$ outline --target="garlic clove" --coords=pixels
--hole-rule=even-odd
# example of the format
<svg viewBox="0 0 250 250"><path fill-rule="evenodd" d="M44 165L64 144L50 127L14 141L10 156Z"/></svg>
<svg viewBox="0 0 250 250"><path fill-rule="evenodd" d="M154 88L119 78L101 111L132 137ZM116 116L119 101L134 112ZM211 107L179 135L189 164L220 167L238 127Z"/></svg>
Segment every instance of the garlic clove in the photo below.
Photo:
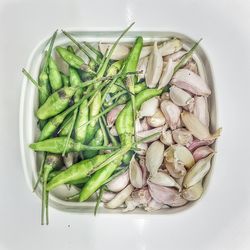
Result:
<svg viewBox="0 0 250 250"><path fill-rule="evenodd" d="M113 127L110 129L110 134L114 136L118 136L118 133L115 126L111 126Z"/></svg>
<svg viewBox="0 0 250 250"><path fill-rule="evenodd" d="M193 141L193 137L191 133L187 130L183 128L179 128L177 129L172 131L173 138L176 143L179 144L184 145L184 146L191 143Z"/></svg>
<svg viewBox="0 0 250 250"><path fill-rule="evenodd" d="M177 86L172 86L170 89L170 98L174 104L175 104L182 107L187 105L192 102L193 102L193 99L191 95L185 91L180 88L176 87Z"/></svg>
<svg viewBox="0 0 250 250"><path fill-rule="evenodd" d="M174 204L174 202L178 200L180 196L177 190L171 188L158 185L157 185L149 181L148 182L149 191L152 197L156 202L169 205Z"/></svg>
<svg viewBox="0 0 250 250"><path fill-rule="evenodd" d="M161 74L163 66L163 60L161 55L159 51L157 46L157 42L154 43L154 44L152 53L150 54L145 77L146 83L149 88L153 88L156 87L156 86L159 81Z"/></svg>
<svg viewBox="0 0 250 250"><path fill-rule="evenodd" d="M80 153L74 152L70 152L68 153L64 156L63 157L63 161L66 168L67 168L74 164L74 162L75 164L78 158L79 154Z"/></svg>
<svg viewBox="0 0 250 250"><path fill-rule="evenodd" d="M130 195L125 201L125 207L122 211L122 212L126 212L133 211L138 205L139 207L139 205L138 201L135 201Z"/></svg>
<svg viewBox="0 0 250 250"><path fill-rule="evenodd" d="M149 126L154 127L158 127L164 125L166 122L165 118L163 114L159 108L158 108L156 112L151 116L148 116L147 118L147 122Z"/></svg>
<svg viewBox="0 0 250 250"><path fill-rule="evenodd" d="M116 195L112 200L105 204L106 209L107 208L111 208L113 209L121 206L125 201L131 194L134 189L134 188L131 184L129 185Z"/></svg>
<svg viewBox="0 0 250 250"><path fill-rule="evenodd" d="M198 74L199 71L198 70L197 64L194 62L196 61L190 60L185 66L184 68L189 70L195 73L196 74Z"/></svg>
<svg viewBox="0 0 250 250"><path fill-rule="evenodd" d="M142 174L143 186L146 185L147 180L148 176L148 173L146 165L146 161L145 157L140 157L139 163L142 171Z"/></svg>
<svg viewBox="0 0 250 250"><path fill-rule="evenodd" d="M148 56L140 59L137 67L137 71L142 73L138 74L138 81L140 81L140 80L145 78L146 71L148 63L149 58Z"/></svg>
<svg viewBox="0 0 250 250"><path fill-rule="evenodd" d="M147 206L145 208L144 207L145 211L151 212L159 210L163 207L163 204L158 202L153 199L151 199Z"/></svg>
<svg viewBox="0 0 250 250"><path fill-rule="evenodd" d="M160 106L161 110L164 115L167 122L171 129L176 129L178 122L180 118L181 109L176 105L172 102L167 100L163 100L165 101L162 101Z"/></svg>
<svg viewBox="0 0 250 250"><path fill-rule="evenodd" d="M212 153L214 153L214 150L211 148L207 146L203 146L198 148L193 152L193 156L196 162L206 157Z"/></svg>
<svg viewBox="0 0 250 250"><path fill-rule="evenodd" d="M212 153L208 156L198 161L187 173L185 177L183 182L183 186L186 188L188 188L194 185L203 179L210 169L211 165L210 163L211 161L212 156L213 158L214 153Z"/></svg>
<svg viewBox="0 0 250 250"><path fill-rule="evenodd" d="M154 176L157 172L163 161L164 151L164 144L158 141L154 141L149 147L146 153L146 166L150 174L150 175Z"/></svg>
<svg viewBox="0 0 250 250"><path fill-rule="evenodd" d="M137 144L138 151L137 149L136 152L138 155L145 155L148 148L148 147L147 143L139 143L141 144Z"/></svg>
<svg viewBox="0 0 250 250"><path fill-rule="evenodd" d="M183 189L182 193L182 197L187 200L189 201L193 201L198 200L201 196L203 192L203 190L202 181L201 181L197 183L192 186L188 187L190 188L184 189Z"/></svg>
<svg viewBox="0 0 250 250"><path fill-rule="evenodd" d="M200 121L197 117L189 112L185 111L184 110L181 114L182 121L187 129L197 138L200 140L211 140L215 139L220 136L221 130L221 128L217 129L215 133L214 134L210 134L208 127L207 127L202 123Z"/></svg>
<svg viewBox="0 0 250 250"><path fill-rule="evenodd" d="M147 116L151 116L155 114L159 106L159 101L157 97L153 97L142 104L139 112L139 117L141 118Z"/></svg>
<svg viewBox="0 0 250 250"><path fill-rule="evenodd" d="M151 129L151 127L148 123L147 121L147 117L145 117L141 120L140 120L142 131L146 131Z"/></svg>
<svg viewBox="0 0 250 250"><path fill-rule="evenodd" d="M171 79L174 73L174 69L176 64L170 59L166 62L166 65L164 65L163 69L159 83L158 89L162 88L166 86L167 86Z"/></svg>
<svg viewBox="0 0 250 250"><path fill-rule="evenodd" d="M203 95L207 96L211 94L211 91L207 85L201 77L193 72L187 69L181 69L177 71L173 77L172 81L172 84L178 87L188 91L194 94L199 95Z"/></svg>
<svg viewBox="0 0 250 250"><path fill-rule="evenodd" d="M159 127L152 129L136 133L136 136L137 140L140 140L144 138L152 135L153 137L152 137L149 139L143 142L146 143L152 142L159 139L160 138L160 134L162 133L160 133L164 128L164 126L161 127ZM155 134L157 135L153 136ZM159 133L157 134L155 133Z"/></svg>
<svg viewBox="0 0 250 250"><path fill-rule="evenodd" d="M115 49L112 54L110 59L113 60L119 60L123 59L129 55L130 49L126 46L122 44L117 44ZM103 55L104 55L107 50L110 50L113 45L114 44L100 43L99 44L99 49Z"/></svg>
<svg viewBox="0 0 250 250"><path fill-rule="evenodd" d="M104 191L101 199L102 201L103 202L105 203L108 202L114 198L116 194L112 192L105 191L105 193Z"/></svg>
<svg viewBox="0 0 250 250"><path fill-rule="evenodd" d="M210 120L208 108L207 98L202 96L197 96L194 98L194 102L193 113L200 121L202 123L207 127L209 127L209 120Z"/></svg>
<svg viewBox="0 0 250 250"><path fill-rule="evenodd" d="M170 163L183 163L187 168L191 168L194 164L195 162L192 153L185 147L179 144L175 144L177 145L172 145L168 147L164 153L165 160Z"/></svg>
<svg viewBox="0 0 250 250"><path fill-rule="evenodd" d="M164 144L168 146L173 145L171 144L175 144L174 143L171 130L163 130L160 137L160 141Z"/></svg>
<svg viewBox="0 0 250 250"><path fill-rule="evenodd" d="M179 207L185 205L188 201L181 196L181 194L178 194L173 202L169 203L168 205L172 207Z"/></svg>
<svg viewBox="0 0 250 250"><path fill-rule="evenodd" d="M118 192L125 188L128 185L129 181L129 174L127 170L126 172L118 176L114 179L108 183L107 182L107 187L110 191L114 192Z"/></svg>
<svg viewBox="0 0 250 250"><path fill-rule="evenodd" d="M110 111L107 115L107 124L110 129L114 124L119 114L125 106L126 105L119 105L117 106Z"/></svg>
<svg viewBox="0 0 250 250"><path fill-rule="evenodd" d="M136 132L140 132L143 131L143 126L142 128L141 122L139 118L138 117L135 121L135 130Z"/></svg>
<svg viewBox="0 0 250 250"><path fill-rule="evenodd" d="M136 188L141 188L143 185L142 172L141 168L139 164L135 158L135 156L133 156L130 162L129 169L129 175L130 183Z"/></svg>
<svg viewBox="0 0 250 250"><path fill-rule="evenodd" d="M183 163L177 162L170 163L166 161L165 161L164 165L168 171L171 176L175 178L181 178L185 176L187 171L186 170Z"/></svg>
<svg viewBox="0 0 250 250"><path fill-rule="evenodd" d="M179 39L174 38L170 40L163 43L161 47L160 46L159 51L161 55L162 57L163 55L163 57L174 53L182 49L183 44L182 43Z"/></svg>
<svg viewBox="0 0 250 250"><path fill-rule="evenodd" d="M180 191L181 189L180 185L170 176L164 172L162 171L160 171L155 174L155 175L150 177L149 179L152 183L163 186L170 187L174 187L178 189Z"/></svg>
<svg viewBox="0 0 250 250"><path fill-rule="evenodd" d="M161 96L160 100L161 98L161 101L167 100L170 100L170 96L168 92L164 92Z"/></svg>
<svg viewBox="0 0 250 250"><path fill-rule="evenodd" d="M188 148L190 152L194 152L197 148L204 146L208 146L214 143L214 140L202 140L197 139L193 140L190 144L187 145L187 149Z"/></svg>
<svg viewBox="0 0 250 250"><path fill-rule="evenodd" d="M176 61L182 58L183 55L187 53L185 50L181 50L179 51L166 56L164 56L163 60L166 61L168 61L170 58L172 61Z"/></svg>
<svg viewBox="0 0 250 250"><path fill-rule="evenodd" d="M151 54L153 46L144 46L141 51L140 55L140 59L148 56Z"/></svg>

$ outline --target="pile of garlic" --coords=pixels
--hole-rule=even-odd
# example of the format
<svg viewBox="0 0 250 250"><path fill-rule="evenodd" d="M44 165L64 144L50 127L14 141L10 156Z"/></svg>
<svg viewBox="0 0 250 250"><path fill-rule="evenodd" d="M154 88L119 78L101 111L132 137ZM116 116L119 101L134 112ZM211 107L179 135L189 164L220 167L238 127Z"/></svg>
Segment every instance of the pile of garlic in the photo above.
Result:
<svg viewBox="0 0 250 250"><path fill-rule="evenodd" d="M135 127L136 133L136 141L156 133L156 137L138 145L139 150L133 157L130 163L128 171L117 177L106 185L109 191L104 192L102 200L107 208L125 207L123 211L130 211L138 207L142 207L147 211L153 211L163 208L179 207L200 198L203 192L203 181L211 166L211 160L214 155L214 151L210 146L220 134L221 128L211 134L209 128L210 122L208 100L211 91L204 79L199 75L199 71L195 60L191 58L186 65L175 72L175 67L183 56L188 52L183 49L183 43L178 39L174 38L158 46L156 41L153 46L143 46L138 70L143 72L138 78L145 81L148 88L160 88L169 86L169 92L163 93L161 97L155 97L145 102L138 113ZM116 137L115 121L119 113L125 106L120 104L107 115L107 122L112 134ZM129 48L121 44L112 57L121 59L129 54ZM107 45L101 45L100 50L107 48Z"/></svg>

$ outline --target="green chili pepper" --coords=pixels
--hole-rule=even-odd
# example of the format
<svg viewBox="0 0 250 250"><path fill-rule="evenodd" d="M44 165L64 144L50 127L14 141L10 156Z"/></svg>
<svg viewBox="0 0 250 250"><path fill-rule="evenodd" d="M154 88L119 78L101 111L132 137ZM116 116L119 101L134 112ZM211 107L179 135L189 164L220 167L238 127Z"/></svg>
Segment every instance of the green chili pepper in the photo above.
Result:
<svg viewBox="0 0 250 250"><path fill-rule="evenodd" d="M66 75L62 73L61 72L61 76L63 84L64 87L69 86L69 77Z"/></svg>
<svg viewBox="0 0 250 250"><path fill-rule="evenodd" d="M123 157L120 157L118 158L106 166L99 170L93 174L88 181L84 186L80 194L80 196L79 201L81 202L87 200L98 188L102 186L105 182L113 173L116 169L116 168L120 166L122 158Z"/></svg>
<svg viewBox="0 0 250 250"><path fill-rule="evenodd" d="M67 140L67 137L56 137L54 138L48 139L34 143L30 144L30 148L36 151L55 153L63 153L63 150ZM109 149L110 150L117 149L117 146L95 146L85 145L75 141L71 138L69 138L66 150L65 152L79 152L85 150L94 150L92 151L101 150L105 150Z"/></svg>
<svg viewBox="0 0 250 250"><path fill-rule="evenodd" d="M104 137L103 133L101 129L98 129L96 133L94 138L93 139L88 145L91 146L99 146L103 145ZM83 153L83 155L84 159L88 159L93 157L98 154L98 150L94 151L95 150L85 150Z"/></svg>
<svg viewBox="0 0 250 250"><path fill-rule="evenodd" d="M49 174L56 168L61 167L62 165L62 159L60 155L50 154L48 154L45 161L43 172L43 177L42 196L42 206L41 223L43 226L44 222L44 214L46 211L46 224L48 224L48 193L46 189L47 187L47 182Z"/></svg>
<svg viewBox="0 0 250 250"><path fill-rule="evenodd" d="M49 62L49 79L51 87L53 91L57 91L59 89L63 87L63 83L62 80L61 75L56 64L56 63L52 57L50 57Z"/></svg>
<svg viewBox="0 0 250 250"><path fill-rule="evenodd" d="M104 155L98 155L90 159L84 160L77 163L73 165L57 175L48 183L47 187L47 191L49 191L62 184L69 183L67 182L78 180L85 177L89 175L89 174L93 169L111 156L113 154L106 154Z"/></svg>
<svg viewBox="0 0 250 250"><path fill-rule="evenodd" d="M80 105L79 109L78 114L75 125L75 139L80 142L85 143L85 139L87 130L87 126L84 126L80 127L81 125L82 124L88 121L88 112L89 112L87 104L87 100L86 100Z"/></svg>
<svg viewBox="0 0 250 250"><path fill-rule="evenodd" d="M147 87L145 82L141 82L143 83L139 83L135 84L134 89L135 94L137 94L146 89Z"/></svg>
<svg viewBox="0 0 250 250"><path fill-rule="evenodd" d="M54 116L65 110L68 106L71 99L74 94L75 94L76 88L72 87L65 87L57 91L50 96L48 98L44 104L37 110L37 116L40 120L44 120Z"/></svg>
<svg viewBox="0 0 250 250"><path fill-rule="evenodd" d="M127 152L123 157L122 162L126 165L128 165L130 162L134 153L134 152L130 150L130 151Z"/></svg>

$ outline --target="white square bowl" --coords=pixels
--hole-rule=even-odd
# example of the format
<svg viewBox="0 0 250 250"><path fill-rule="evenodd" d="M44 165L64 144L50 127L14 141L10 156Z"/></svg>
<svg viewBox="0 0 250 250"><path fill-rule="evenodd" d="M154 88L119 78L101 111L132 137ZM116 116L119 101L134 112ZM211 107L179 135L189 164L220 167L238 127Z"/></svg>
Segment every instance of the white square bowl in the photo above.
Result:
<svg viewBox="0 0 250 250"><path fill-rule="evenodd" d="M30 143L34 142L38 136L39 130L37 127L37 120L35 116L35 112L37 108L37 90L24 76L23 81L20 105L19 123L20 141L23 168L28 186L32 190L38 176L38 170L40 165L41 159L38 154L33 151L28 147ZM198 46L193 56L198 66L199 72L201 76L207 83L212 90L212 94L209 99L210 126L211 130L215 130L217 126L217 116L216 95L211 66L208 58L201 46ZM70 201L66 201L65 198L75 193L77 190L68 190L64 184L50 193L49 205L62 211L82 213L92 213L96 202L92 200L82 203ZM190 49L196 41L183 34L165 31L130 31L126 35L121 41L128 43L134 41L137 36L142 36L145 43L152 43L152 41L163 41L173 37L180 38L183 42L185 49ZM66 29L79 41L86 41L96 43L100 41L105 42L114 42L121 32L118 31L85 31L74 29ZM30 55L26 68L36 79L39 73L40 65L42 61L44 49L50 38L46 38L38 44ZM153 213L158 214L174 213L182 211L191 207L195 202L191 202L179 208L163 209ZM54 46L63 46L69 43L69 39L61 33L59 33L55 42ZM121 209L105 209L101 203L99 213L121 213ZM211 175L212 168L206 177L204 183L204 190L207 191L209 179ZM130 213L150 214L139 208ZM41 185L39 185L35 192L41 198ZM201 202L204 196L204 192L202 198L196 202ZM214 157L211 164L214 165ZM216 143L212 145L215 147Z"/></svg>

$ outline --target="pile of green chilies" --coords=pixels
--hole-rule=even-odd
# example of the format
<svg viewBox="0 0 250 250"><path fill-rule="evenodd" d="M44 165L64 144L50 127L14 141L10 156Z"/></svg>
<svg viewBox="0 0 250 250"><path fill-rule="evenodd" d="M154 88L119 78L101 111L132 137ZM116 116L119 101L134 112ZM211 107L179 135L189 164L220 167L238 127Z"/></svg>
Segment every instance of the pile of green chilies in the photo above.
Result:
<svg viewBox="0 0 250 250"><path fill-rule="evenodd" d="M80 190L77 199L81 202L85 201L98 190L100 190L96 208L97 209L106 182L119 174L119 171L124 172L122 167L128 165L136 147L135 136L135 119L137 111L143 103L151 98L162 94L163 89L148 89L145 84L138 82L136 70L143 44L143 37L137 37L127 58L119 61L114 61L110 59L113 52L120 40L133 24L131 24L120 36L113 45L111 49L104 54L88 43L80 44L68 32L62 31L74 44L64 47L59 46L55 48L55 52L68 66L67 74L61 72L56 61L52 56L52 52L57 31L51 37L48 49L44 52L44 58L37 81L23 68L23 72L33 84L37 87L39 95L39 106L36 113L40 130L40 134L36 142L30 145L30 148L37 152L43 152L44 158L34 190L40 181L42 184L42 211L41 224L48 223L48 196L50 191L62 184L76 185ZM125 104L124 109L120 112L115 125L119 137L112 136L106 126L106 114L119 104ZM82 51L88 58L88 63L77 55L75 47ZM74 158L66 169L63 159L70 156Z"/></svg>

